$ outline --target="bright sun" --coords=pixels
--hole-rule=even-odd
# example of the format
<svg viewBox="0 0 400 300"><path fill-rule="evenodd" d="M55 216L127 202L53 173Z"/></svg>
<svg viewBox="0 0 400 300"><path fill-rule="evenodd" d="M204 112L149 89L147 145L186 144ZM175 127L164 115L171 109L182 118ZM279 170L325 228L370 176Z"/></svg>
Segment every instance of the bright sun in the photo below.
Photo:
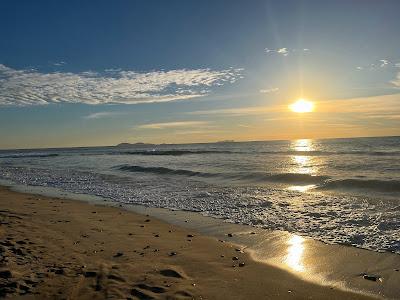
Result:
<svg viewBox="0 0 400 300"><path fill-rule="evenodd" d="M314 104L310 101L303 99L298 99L296 102L290 105L289 106L290 110L297 113L305 113L312 112L314 109Z"/></svg>

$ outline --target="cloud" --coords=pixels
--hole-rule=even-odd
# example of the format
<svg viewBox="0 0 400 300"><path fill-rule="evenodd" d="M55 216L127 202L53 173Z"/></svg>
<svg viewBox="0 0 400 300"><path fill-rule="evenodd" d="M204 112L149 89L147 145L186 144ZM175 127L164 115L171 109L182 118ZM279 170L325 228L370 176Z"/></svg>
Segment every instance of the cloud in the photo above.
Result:
<svg viewBox="0 0 400 300"><path fill-rule="evenodd" d="M395 86L400 88L400 72L398 73L397 74L396 79L392 80L391 83L395 85Z"/></svg>
<svg viewBox="0 0 400 300"><path fill-rule="evenodd" d="M207 125L209 124L209 122L199 121L181 121L177 122L172 122L158 123L154 123L139 125L138 128L143 129L161 129L176 128L180 128L185 127L183 128L192 127L197 127Z"/></svg>
<svg viewBox="0 0 400 300"><path fill-rule="evenodd" d="M227 83L233 83L240 78L242 69L231 68L223 70L199 69L182 69L166 71L153 71L145 73L115 69L110 69L104 72L94 72L90 71L78 73L62 72L41 73L35 70L16 70L0 64L0 105L15 106L44 105L54 103L108 104L109 103L130 104L164 102L189 99L207 95L212 88Z"/></svg>
<svg viewBox="0 0 400 300"><path fill-rule="evenodd" d="M289 54L287 48L281 48L276 51L276 52L283 55L283 56L287 56Z"/></svg>
<svg viewBox="0 0 400 300"><path fill-rule="evenodd" d="M287 110L287 106L278 105L276 106L263 106L245 107L235 108L221 109L211 110L195 111L189 112L186 114L195 115L219 115L236 116L259 115L263 115L269 113L282 111Z"/></svg>
<svg viewBox="0 0 400 300"><path fill-rule="evenodd" d="M66 65L66 62L62 61L58 62L53 63L54 66L62 66Z"/></svg>
<svg viewBox="0 0 400 300"><path fill-rule="evenodd" d="M267 89L262 89L258 92L263 93L271 93L278 92L279 88L269 88Z"/></svg>
<svg viewBox="0 0 400 300"><path fill-rule="evenodd" d="M388 115L399 114L400 108L400 94L394 94L392 95L388 95L347 99L335 99L315 102L316 112L308 115L311 117L319 113L328 113L343 114L352 113L367 116L365 115L373 114ZM234 108L220 109L186 112L190 115L221 115L234 117L239 116L249 116L266 115L280 113L287 113L296 118L298 117L288 110L287 104L272 104L268 106L258 106ZM400 87L400 73L399 75L399 85Z"/></svg>
<svg viewBox="0 0 400 300"><path fill-rule="evenodd" d="M400 64L398 63L392 62L386 59L379 59L372 63L367 64L362 66L357 66L356 69L359 70L368 70L372 71L374 70L378 70L381 68L393 68L400 67Z"/></svg>
<svg viewBox="0 0 400 300"><path fill-rule="evenodd" d="M108 112L104 111L106 112L100 112L92 113L86 116L83 117L86 119L97 119L109 117L119 115L125 114L122 112Z"/></svg>
<svg viewBox="0 0 400 300"><path fill-rule="evenodd" d="M388 65L389 63L389 61L385 59L380 59L382 60L379 60L381 64L380 63L380 67L384 67Z"/></svg>
<svg viewBox="0 0 400 300"><path fill-rule="evenodd" d="M311 50L307 48L301 49L289 49L285 47L281 48L273 49L265 48L265 52L273 54L274 53L285 56L285 57L289 55L292 51L292 53L297 52L297 53L302 52L308 52Z"/></svg>

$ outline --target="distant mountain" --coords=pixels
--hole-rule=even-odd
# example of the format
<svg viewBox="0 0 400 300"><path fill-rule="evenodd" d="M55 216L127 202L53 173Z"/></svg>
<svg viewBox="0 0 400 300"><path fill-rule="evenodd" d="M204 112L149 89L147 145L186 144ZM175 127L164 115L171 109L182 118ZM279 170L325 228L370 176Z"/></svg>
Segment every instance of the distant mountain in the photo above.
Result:
<svg viewBox="0 0 400 300"><path fill-rule="evenodd" d="M141 147L146 147L155 146L155 144L145 143L139 142L137 143L121 143L115 146L116 147L120 148L124 148Z"/></svg>
<svg viewBox="0 0 400 300"><path fill-rule="evenodd" d="M235 141L233 140L224 140L215 142L216 143L235 143Z"/></svg>

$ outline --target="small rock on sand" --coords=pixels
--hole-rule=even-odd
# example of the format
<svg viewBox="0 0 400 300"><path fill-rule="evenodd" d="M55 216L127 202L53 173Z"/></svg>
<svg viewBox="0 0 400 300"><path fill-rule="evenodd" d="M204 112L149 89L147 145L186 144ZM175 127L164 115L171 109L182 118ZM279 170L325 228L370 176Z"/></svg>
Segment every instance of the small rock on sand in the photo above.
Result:
<svg viewBox="0 0 400 300"><path fill-rule="evenodd" d="M160 274L166 277L183 278L184 276L180 274L180 273L172 269L165 269L160 271Z"/></svg>
<svg viewBox="0 0 400 300"><path fill-rule="evenodd" d="M115 257L119 257L123 256L123 253L122 252L118 252L113 256Z"/></svg>
<svg viewBox="0 0 400 300"><path fill-rule="evenodd" d="M97 276L97 272L93 271L85 271L83 275L88 278L95 277Z"/></svg>
<svg viewBox="0 0 400 300"><path fill-rule="evenodd" d="M376 281L381 280L381 277L379 275L363 274L363 278L366 280L372 281Z"/></svg>
<svg viewBox="0 0 400 300"><path fill-rule="evenodd" d="M245 265L245 263L244 262L240 262L239 265L239 267L244 267Z"/></svg>
<svg viewBox="0 0 400 300"><path fill-rule="evenodd" d="M11 278L12 276L12 274L10 270L1 270L0 273L0 278Z"/></svg>
<svg viewBox="0 0 400 300"><path fill-rule="evenodd" d="M235 260L239 260L239 258L235 256L231 258L233 259L231 260L237 261Z"/></svg>
<svg viewBox="0 0 400 300"><path fill-rule="evenodd" d="M233 234L232 233L228 233L227 236L229 237L233 237Z"/></svg>

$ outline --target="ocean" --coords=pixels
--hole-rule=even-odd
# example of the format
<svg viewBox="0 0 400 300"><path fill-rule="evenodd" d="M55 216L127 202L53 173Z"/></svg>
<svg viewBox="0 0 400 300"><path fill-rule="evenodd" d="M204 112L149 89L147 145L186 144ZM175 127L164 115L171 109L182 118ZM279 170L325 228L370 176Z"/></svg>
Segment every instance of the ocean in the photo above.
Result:
<svg viewBox="0 0 400 300"><path fill-rule="evenodd" d="M255 226L275 230L282 230L330 243L344 244L372 250L400 253L400 137L369 138L244 142L226 142L202 144L164 145L138 145L119 147L102 147L23 150L0 150L0 179L17 184L56 188L67 192L94 195L122 203L197 212L205 216L222 219L228 222Z"/></svg>

